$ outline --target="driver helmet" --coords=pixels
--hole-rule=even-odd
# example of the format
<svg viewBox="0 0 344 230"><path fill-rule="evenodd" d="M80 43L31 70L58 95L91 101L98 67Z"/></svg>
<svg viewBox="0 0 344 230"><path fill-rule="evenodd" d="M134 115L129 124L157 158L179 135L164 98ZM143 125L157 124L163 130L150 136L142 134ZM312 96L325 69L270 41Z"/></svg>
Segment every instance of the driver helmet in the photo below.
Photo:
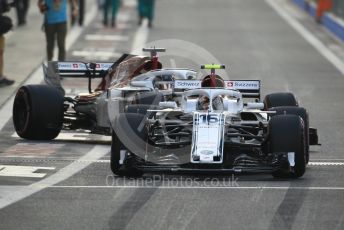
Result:
<svg viewBox="0 0 344 230"><path fill-rule="evenodd" d="M204 77L201 83L201 87L225 87L225 85L224 81L219 75L215 75L215 86L212 86L211 77L209 74L208 76ZM201 96L199 99L197 108L203 110L208 110L209 106L209 98L206 96ZM220 110L223 109L223 103L222 98L218 96L219 97L214 98L212 102L213 106L216 110Z"/></svg>
<svg viewBox="0 0 344 230"><path fill-rule="evenodd" d="M212 86L211 77L209 74L208 76L204 77L201 83L201 87L223 87L225 86L224 81L219 75L215 75L215 86Z"/></svg>

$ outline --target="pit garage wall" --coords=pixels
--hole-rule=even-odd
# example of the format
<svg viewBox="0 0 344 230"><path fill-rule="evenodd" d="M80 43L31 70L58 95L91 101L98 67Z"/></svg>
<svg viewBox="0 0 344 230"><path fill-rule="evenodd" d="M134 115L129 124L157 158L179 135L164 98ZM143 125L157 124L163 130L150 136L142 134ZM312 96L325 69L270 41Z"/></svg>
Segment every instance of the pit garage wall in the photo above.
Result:
<svg viewBox="0 0 344 230"><path fill-rule="evenodd" d="M344 18L342 18L338 16L331 12L325 12L322 16L319 21L333 34L337 37L344 42ZM308 0L291 0L293 3L303 10L316 19L317 4L315 3L318 1ZM337 0L333 0L333 6L335 7L339 7L338 3L337 5ZM334 12L338 12L341 10L339 9L335 9Z"/></svg>

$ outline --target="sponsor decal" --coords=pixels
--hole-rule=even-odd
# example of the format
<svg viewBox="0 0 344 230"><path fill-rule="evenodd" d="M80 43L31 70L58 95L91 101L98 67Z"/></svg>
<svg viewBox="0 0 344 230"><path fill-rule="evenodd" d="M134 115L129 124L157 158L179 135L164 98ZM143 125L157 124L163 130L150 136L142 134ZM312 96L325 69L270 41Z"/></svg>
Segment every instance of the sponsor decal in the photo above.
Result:
<svg viewBox="0 0 344 230"><path fill-rule="evenodd" d="M193 80L192 81L184 80L176 80L174 86L175 89L190 89L201 88L201 81L197 81Z"/></svg>
<svg viewBox="0 0 344 230"><path fill-rule="evenodd" d="M240 81L225 81L226 88L230 89L245 90L259 90L260 88L260 82L258 81L242 81L238 80Z"/></svg>
<svg viewBox="0 0 344 230"><path fill-rule="evenodd" d="M84 63L80 63L64 62L59 62L58 65L58 69L61 70L86 70L86 67ZM99 70L108 70L112 65L112 63L96 63L96 69ZM89 64L88 65L89 67Z"/></svg>
<svg viewBox="0 0 344 230"><path fill-rule="evenodd" d="M214 152L211 150L202 150L200 153L203 155L213 155Z"/></svg>
<svg viewBox="0 0 344 230"><path fill-rule="evenodd" d="M96 69L99 70L108 70L112 65L112 63L96 63Z"/></svg>
<svg viewBox="0 0 344 230"><path fill-rule="evenodd" d="M99 69L104 70L108 70L113 64L114 63L97 63L96 68Z"/></svg>
<svg viewBox="0 0 344 230"><path fill-rule="evenodd" d="M226 80L225 83L225 87L228 89L247 90L259 90L260 88L260 82L257 80L250 80L246 81L240 80L236 81L230 80ZM194 89L201 88L201 81L193 80L176 80L174 84L174 88L177 89Z"/></svg>
<svg viewBox="0 0 344 230"><path fill-rule="evenodd" d="M227 82L226 83L226 87L229 88L233 88L234 84L233 81L229 81Z"/></svg>
<svg viewBox="0 0 344 230"><path fill-rule="evenodd" d="M85 68L85 66L81 63L73 63L63 62L59 62L58 65L58 69L61 70L84 70Z"/></svg>
<svg viewBox="0 0 344 230"><path fill-rule="evenodd" d="M58 68L61 69L71 69L72 67L73 66L69 63L58 63Z"/></svg>

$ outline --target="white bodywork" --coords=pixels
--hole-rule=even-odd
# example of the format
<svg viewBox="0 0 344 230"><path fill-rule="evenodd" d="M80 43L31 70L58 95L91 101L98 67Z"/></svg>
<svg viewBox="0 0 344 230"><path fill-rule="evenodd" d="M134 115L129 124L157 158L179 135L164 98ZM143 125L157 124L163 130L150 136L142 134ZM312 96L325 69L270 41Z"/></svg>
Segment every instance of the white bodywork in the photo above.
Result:
<svg viewBox="0 0 344 230"><path fill-rule="evenodd" d="M254 102L249 102L244 104L243 95L239 90L258 91L260 90L260 81L225 81L225 88L201 88L201 81L195 80L176 80L174 84L174 90L183 90L180 110L186 113L191 113L193 117L193 128L192 137L191 160L192 163L213 164L219 164L223 162L223 157L225 126L227 118L235 117L239 117L241 112L248 112L261 113L264 107L264 103ZM209 100L209 104L208 109L202 111L199 107L199 101L200 97L207 97ZM213 101L220 96L223 104L222 109L217 111L213 105Z"/></svg>
<svg viewBox="0 0 344 230"><path fill-rule="evenodd" d="M223 163L223 152L224 144L223 140L224 136L224 129L225 115L222 113L196 112L195 111L193 121L193 134L192 138L191 161L193 163ZM216 162L214 159L217 157Z"/></svg>
<svg viewBox="0 0 344 230"><path fill-rule="evenodd" d="M181 107L184 112L193 114L193 128L192 137L191 162L194 163L219 164L223 162L223 156L225 124L226 116L237 115L243 110L244 105L241 93L237 91L229 89L220 89L205 88L201 89L194 89L184 92ZM198 104L198 99L193 98L189 100L189 97L209 97L209 107L207 111L199 111ZM212 104L213 100L220 96L223 103L223 111L215 110Z"/></svg>

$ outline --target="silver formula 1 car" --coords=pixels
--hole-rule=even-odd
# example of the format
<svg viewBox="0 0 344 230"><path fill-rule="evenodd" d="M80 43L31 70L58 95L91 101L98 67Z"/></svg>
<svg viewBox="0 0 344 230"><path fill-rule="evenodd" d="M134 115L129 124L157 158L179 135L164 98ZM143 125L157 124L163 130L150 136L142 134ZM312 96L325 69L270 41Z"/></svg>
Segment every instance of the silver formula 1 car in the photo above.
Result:
<svg viewBox="0 0 344 230"><path fill-rule="evenodd" d="M163 96L161 92L152 90L147 94L147 101L143 100L128 104L123 98L128 89L116 88L109 90L109 110L114 111L110 116L112 130L111 169L115 174L127 176L139 176L146 172L216 172L239 173L270 173L277 177L301 177L305 172L307 163L309 159L309 145L318 144L317 130L309 127L308 115L305 109L299 106L293 94L289 93L276 93L267 95L262 103L260 100L260 80L225 81L219 76L215 74L215 70L224 68L224 65L203 65L202 69L208 69L212 72L201 80L173 78L169 83L173 89ZM133 85L150 88L151 82L142 78L143 82L138 81L132 82Z"/></svg>
<svg viewBox="0 0 344 230"><path fill-rule="evenodd" d="M116 89L120 89L120 97L127 102L122 105L131 104L152 104L158 91L160 96L171 95L171 90L169 87L174 79L192 79L196 78L196 72L188 69L164 69L158 59L158 52L165 52L164 48L148 48L142 50L151 53L150 57L125 54L114 63L94 63L72 62L49 62L47 66L43 65L45 84L35 85L26 85L21 87L18 91L14 100L13 113L13 121L15 129L18 135L23 138L35 140L51 140L58 136L61 130L83 131L94 134L111 135L110 117L119 111L108 110L108 97L110 92ZM88 91L81 93L76 96L66 96L60 80L64 78L73 78L77 81L88 80ZM91 89L93 79L100 79L100 82L96 89ZM122 107L120 112L124 112L126 108Z"/></svg>

